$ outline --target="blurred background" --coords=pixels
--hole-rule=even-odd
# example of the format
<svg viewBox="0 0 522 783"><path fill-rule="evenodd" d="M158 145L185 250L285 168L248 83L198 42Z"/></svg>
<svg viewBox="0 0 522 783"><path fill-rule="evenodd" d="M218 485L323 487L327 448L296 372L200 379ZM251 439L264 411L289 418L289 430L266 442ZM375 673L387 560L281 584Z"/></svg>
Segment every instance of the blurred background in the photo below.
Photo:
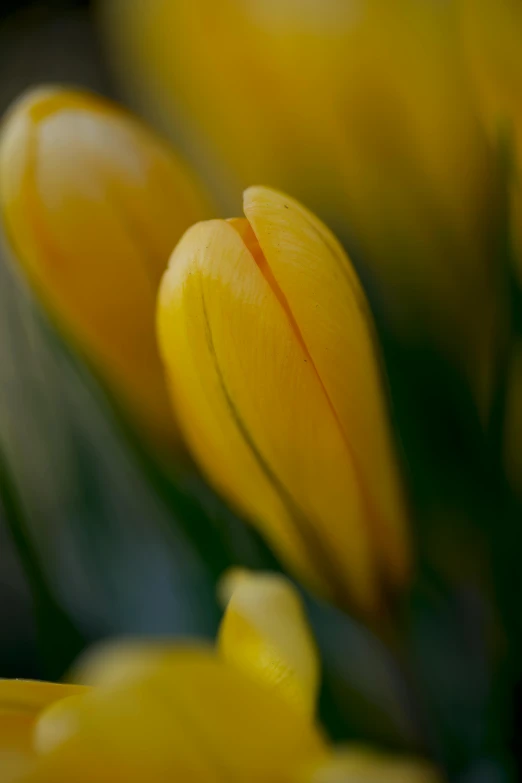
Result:
<svg viewBox="0 0 522 783"><path fill-rule="evenodd" d="M103 92L111 92L110 77L104 63L102 47L92 15L92 4L86 0L57 0L53 2L38 2L6 0L2 5L2 75L1 99L2 111L25 89L31 85L57 81L75 83Z"/></svg>

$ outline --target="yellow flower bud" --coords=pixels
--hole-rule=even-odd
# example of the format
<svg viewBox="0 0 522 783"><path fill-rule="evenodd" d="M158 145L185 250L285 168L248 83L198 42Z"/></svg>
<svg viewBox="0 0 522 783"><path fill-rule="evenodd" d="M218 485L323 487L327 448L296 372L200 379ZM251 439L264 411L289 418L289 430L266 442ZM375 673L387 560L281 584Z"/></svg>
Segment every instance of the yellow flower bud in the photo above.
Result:
<svg viewBox="0 0 522 783"><path fill-rule="evenodd" d="M362 288L345 253L333 235L312 213L285 195L259 186L245 191L243 219L206 221L191 228L178 244L161 285L158 308L159 341L173 400L190 446L212 483L265 534L281 557L308 583L340 603L372 612L380 606L383 586L402 587L408 577L409 557L404 498L393 448L371 315Z"/></svg>
<svg viewBox="0 0 522 783"><path fill-rule="evenodd" d="M108 102L91 94L56 88L32 91L14 105L4 122L0 139L0 206L7 239L29 281L57 323L87 359L145 433L162 446L171 442L176 433L155 338L154 315L157 288L173 247L187 226L206 215L206 205L190 175L169 148L135 119Z"/></svg>
<svg viewBox="0 0 522 783"><path fill-rule="evenodd" d="M294 194L343 231L372 275L379 296L400 336L424 334L463 367L482 407L487 402L496 325L491 254L493 156L475 112L459 48L454 3L405 0L193 0L110 0L100 5L109 39L108 49L125 85L158 122L179 135L184 121L193 148L199 142L206 158L233 175L219 177L219 184L230 186L224 198L253 182L265 182Z"/></svg>

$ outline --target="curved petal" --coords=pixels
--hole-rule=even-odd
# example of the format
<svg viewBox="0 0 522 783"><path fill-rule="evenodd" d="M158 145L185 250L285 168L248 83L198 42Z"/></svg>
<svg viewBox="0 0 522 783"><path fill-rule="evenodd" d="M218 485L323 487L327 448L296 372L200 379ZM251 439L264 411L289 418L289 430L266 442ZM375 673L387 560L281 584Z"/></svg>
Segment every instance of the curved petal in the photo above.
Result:
<svg viewBox="0 0 522 783"><path fill-rule="evenodd" d="M211 221L191 228L176 248L160 289L158 317L159 341L176 409L191 447L211 480L263 531L276 549L307 581L344 604L351 598L361 609L374 610L378 600L374 565L369 545L359 487L344 439L313 367L273 290L234 225L221 221Z"/></svg>
<svg viewBox="0 0 522 783"><path fill-rule="evenodd" d="M33 681L15 680L0 680L0 780L4 783L13 781L29 767L34 755L33 744L33 730L39 713L57 701L84 691L80 686L72 686Z"/></svg>
<svg viewBox="0 0 522 783"><path fill-rule="evenodd" d="M0 138L0 205L5 229L15 255L31 283L58 322L144 427L161 442L173 434L173 419L155 339L154 316L157 288L173 247L185 229L206 214L206 205L190 176L168 147L129 115L96 96L57 88L34 90L14 104L4 123Z"/></svg>
<svg viewBox="0 0 522 783"><path fill-rule="evenodd" d="M357 479L363 499L366 523L379 560L391 581L402 585L408 573L409 558L405 502L387 416L384 382L380 368L372 318L364 292L347 256L335 238L314 215L293 199L268 188L251 187L244 194L244 211L279 288L336 415L355 466Z"/></svg>
<svg viewBox="0 0 522 783"><path fill-rule="evenodd" d="M179 780L185 783L215 783L219 780L247 780L253 783L288 780L290 770L302 759L318 760L326 754L324 743L310 722L278 697L220 660L211 652L198 649L173 649L169 657L146 671L114 686L95 689L79 702L68 731L61 727L63 742L54 745L41 755L33 773L27 777L28 783L93 783L112 783L116 780L141 783L145 780L162 781Z"/></svg>
<svg viewBox="0 0 522 783"><path fill-rule="evenodd" d="M225 660L281 694L307 716L312 716L315 711L319 680L319 663L317 649L306 618L298 592L288 580L280 575L267 573L259 574L234 570L224 578L224 589L229 591L228 603L220 628L218 639L218 649Z"/></svg>

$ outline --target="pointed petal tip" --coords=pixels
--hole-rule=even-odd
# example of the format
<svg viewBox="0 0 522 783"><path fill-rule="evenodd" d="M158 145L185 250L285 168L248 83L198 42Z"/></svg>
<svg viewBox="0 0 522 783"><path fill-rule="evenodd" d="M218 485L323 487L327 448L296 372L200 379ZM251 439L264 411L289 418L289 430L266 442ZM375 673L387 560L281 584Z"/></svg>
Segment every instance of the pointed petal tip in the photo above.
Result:
<svg viewBox="0 0 522 783"><path fill-rule="evenodd" d="M157 322L163 309L167 306L176 287L186 274L188 266L197 261L204 251L208 249L221 231L222 226L227 226L227 221L221 219L200 220L190 226L182 235L172 251L165 270L159 287L157 313Z"/></svg>
<svg viewBox="0 0 522 783"><path fill-rule="evenodd" d="M243 191L243 204L244 208L259 199L263 199L277 204L279 201L282 205L286 201L294 206L304 208L300 202L285 192L271 186L258 184L250 186Z"/></svg>

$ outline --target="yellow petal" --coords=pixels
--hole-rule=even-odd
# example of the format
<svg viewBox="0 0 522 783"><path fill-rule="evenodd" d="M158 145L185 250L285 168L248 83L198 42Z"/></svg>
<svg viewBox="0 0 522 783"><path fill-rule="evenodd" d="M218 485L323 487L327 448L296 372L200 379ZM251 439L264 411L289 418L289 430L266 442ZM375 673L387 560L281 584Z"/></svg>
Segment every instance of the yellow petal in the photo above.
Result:
<svg viewBox="0 0 522 783"><path fill-rule="evenodd" d="M385 392L372 316L363 290L347 256L336 239L316 217L293 199L267 188L257 187L247 189L244 198L244 210L310 357L341 427L346 444L352 456L366 512L366 523L379 559L391 580L402 585L408 573L409 557L405 502L392 445Z"/></svg>
<svg viewBox="0 0 522 783"><path fill-rule="evenodd" d="M68 697L74 693L78 693L83 690L76 686L60 685L42 682L18 680L0 680L0 780L4 783L14 780L29 767L34 755L33 734L34 726L39 713L55 702Z"/></svg>
<svg viewBox="0 0 522 783"><path fill-rule="evenodd" d="M240 578L233 572L225 577L225 582L232 582L228 603L220 628L218 639L218 649L226 661L280 693L293 705L306 715L312 717L315 711L319 679L319 664L316 646L305 616L301 600L296 590L287 579L279 575L242 572Z"/></svg>
<svg viewBox="0 0 522 783"><path fill-rule="evenodd" d="M155 339L154 314L157 289L171 251L185 229L206 214L206 205L190 176L168 147L129 115L95 95L56 88L33 90L16 103L7 116L0 137L0 204L2 217L10 244L29 281L54 317L146 432L162 444L174 436L174 425Z"/></svg>
<svg viewBox="0 0 522 783"><path fill-rule="evenodd" d="M27 783L113 783L118 780L134 783L180 780L184 783L215 783L223 779L264 783L269 780L283 783L290 779L290 771L304 759L319 760L326 752L322 739L309 721L277 696L218 659L213 652L196 649L177 649L154 667L117 685L94 689L77 704L68 730L61 729L62 743L52 745L40 757L32 774L27 777Z"/></svg>
<svg viewBox="0 0 522 783"><path fill-rule="evenodd" d="M333 755L326 761L307 771L294 781L297 783L352 783L436 783L443 779L427 763L411 759L402 759L398 757L387 756L361 748L351 748Z"/></svg>
<svg viewBox="0 0 522 783"><path fill-rule="evenodd" d="M365 510L352 458L317 373L282 304L233 223L210 221L191 228L176 248L161 286L158 310L159 341L175 405L191 448L212 482L262 530L283 558L308 582L345 605L350 600L363 610L374 610L378 602L378 587Z"/></svg>

